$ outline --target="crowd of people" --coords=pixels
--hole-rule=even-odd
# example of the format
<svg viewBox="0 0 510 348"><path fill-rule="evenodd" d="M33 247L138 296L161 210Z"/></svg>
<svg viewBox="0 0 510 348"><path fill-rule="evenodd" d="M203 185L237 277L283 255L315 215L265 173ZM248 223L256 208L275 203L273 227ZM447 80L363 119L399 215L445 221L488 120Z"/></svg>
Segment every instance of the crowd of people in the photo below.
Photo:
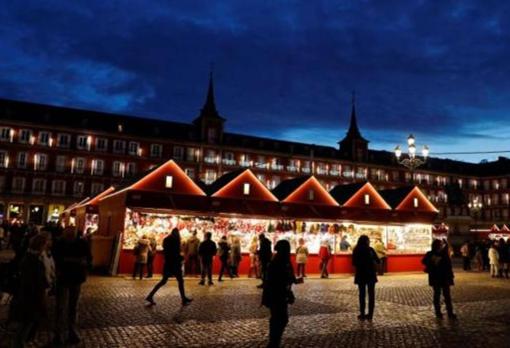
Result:
<svg viewBox="0 0 510 348"><path fill-rule="evenodd" d="M490 239L473 242L466 241L460 248L460 252L463 262L463 269L466 271L476 270L480 272L489 271L492 278L504 278L509 279L510 263L510 238L505 241L502 237L498 240L490 240Z"/></svg>
<svg viewBox="0 0 510 348"><path fill-rule="evenodd" d="M92 260L88 235L79 236L76 227L62 228L58 225L49 223L41 228L32 224L25 224L20 221L15 221L10 224L2 224L2 238L0 245L6 249L14 250L14 258L8 263L3 265L1 291L12 296L9 311L9 323L15 324L16 330L11 347L23 347L29 342L35 339L41 327L48 331L53 331L51 346L61 346L65 344L78 344L81 340L76 325L79 298L82 284L86 281L88 271L91 266Z"/></svg>

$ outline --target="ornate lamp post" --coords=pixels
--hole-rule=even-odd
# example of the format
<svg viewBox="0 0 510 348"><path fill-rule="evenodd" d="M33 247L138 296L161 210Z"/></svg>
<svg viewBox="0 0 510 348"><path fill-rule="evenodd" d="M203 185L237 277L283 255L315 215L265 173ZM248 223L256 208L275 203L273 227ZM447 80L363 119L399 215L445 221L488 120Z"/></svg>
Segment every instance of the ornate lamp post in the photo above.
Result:
<svg viewBox="0 0 510 348"><path fill-rule="evenodd" d="M478 200L478 197L474 197L468 204L468 207L471 213L474 215L475 225L477 225L477 221L482 208L483 208L483 204Z"/></svg>
<svg viewBox="0 0 510 348"><path fill-rule="evenodd" d="M394 150L395 155L398 162L410 170L412 179L414 182L414 173L413 175L414 170L425 163L429 154L429 147L426 145L424 145L421 152L423 159L417 157L416 153L416 149L415 138L411 133L407 139L408 146L408 150L407 157L403 158L402 151L400 145L397 145Z"/></svg>

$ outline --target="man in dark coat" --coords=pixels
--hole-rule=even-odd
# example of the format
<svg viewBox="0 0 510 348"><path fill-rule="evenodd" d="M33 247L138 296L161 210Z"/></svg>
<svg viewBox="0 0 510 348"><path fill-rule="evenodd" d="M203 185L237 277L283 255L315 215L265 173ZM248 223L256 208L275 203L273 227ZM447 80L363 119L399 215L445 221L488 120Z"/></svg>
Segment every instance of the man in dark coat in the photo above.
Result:
<svg viewBox="0 0 510 348"><path fill-rule="evenodd" d="M259 250L257 251L259 259L262 279L262 284L258 285L258 288L263 288L266 276L267 269L268 265L272 258L271 241L265 237L264 233L259 234Z"/></svg>
<svg viewBox="0 0 510 348"><path fill-rule="evenodd" d="M448 246L443 244L441 240L437 239L433 241L431 251L427 252L422 261L425 266L425 270L428 274L429 285L433 288L433 300L436 317L440 319L444 318L441 312L440 296L442 291L449 319L456 319L456 315L453 313L453 309L450 292L450 286L454 285L454 276L452 268L451 260L448 253Z"/></svg>
<svg viewBox="0 0 510 348"><path fill-rule="evenodd" d="M205 235L205 239L200 244L198 250L198 255L200 256L201 264L201 280L198 285L205 285L205 280L206 274L208 279L208 285L213 285L212 276L212 268L213 258L217 251L216 243L210 239L212 235L209 231Z"/></svg>
<svg viewBox="0 0 510 348"><path fill-rule="evenodd" d="M87 271L91 264L92 258L89 246L86 240L78 237L77 231L76 227L70 226L65 229L61 238L57 240L54 246L53 254L55 262L57 280L56 293L56 318L54 342L55 345L61 345L66 332L68 336L68 343L72 344L76 344L80 342L80 338L76 330L77 308L82 284L86 281Z"/></svg>
<svg viewBox="0 0 510 348"><path fill-rule="evenodd" d="M146 300L152 305L156 304L153 297L158 290L167 283L168 279L173 276L175 277L178 283L179 292L181 297L181 301L183 306L187 305L193 301L185 296L184 281L182 271L182 266L183 258L181 254L181 242L179 230L175 227L170 234L163 241L164 267L162 280L156 284L156 285L146 298Z"/></svg>

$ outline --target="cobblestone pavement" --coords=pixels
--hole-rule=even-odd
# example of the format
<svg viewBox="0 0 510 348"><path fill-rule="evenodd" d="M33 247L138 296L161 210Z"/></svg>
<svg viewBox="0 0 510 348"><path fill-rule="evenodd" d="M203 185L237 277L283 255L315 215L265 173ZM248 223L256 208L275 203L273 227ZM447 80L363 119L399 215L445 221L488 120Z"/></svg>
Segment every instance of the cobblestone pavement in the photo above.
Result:
<svg viewBox="0 0 510 348"><path fill-rule="evenodd" d="M446 319L439 321L434 318L431 303L431 292L424 274L388 275L381 277L376 289L376 313L372 323L357 321L357 291L350 277L342 277L328 280L307 279L305 283L295 286L296 302L290 309L291 318L284 337L284 346L289 347L433 347L508 347L510 342L510 280L490 279L487 273L482 274L457 272L453 294L454 306L460 320L453 322ZM91 277L84 287L80 307L80 331L83 341L82 347L265 347L268 324L268 311L260 306L260 290L256 289L257 281L245 279L227 280L210 287L199 287L196 279L186 279L187 292L195 299L189 307L181 308L175 282L171 282L156 295L157 306L145 307L143 299L155 282L151 280L137 281L121 278ZM46 333L41 333L35 346L41 346L48 338ZM0 337L0 342L7 342L5 330Z"/></svg>

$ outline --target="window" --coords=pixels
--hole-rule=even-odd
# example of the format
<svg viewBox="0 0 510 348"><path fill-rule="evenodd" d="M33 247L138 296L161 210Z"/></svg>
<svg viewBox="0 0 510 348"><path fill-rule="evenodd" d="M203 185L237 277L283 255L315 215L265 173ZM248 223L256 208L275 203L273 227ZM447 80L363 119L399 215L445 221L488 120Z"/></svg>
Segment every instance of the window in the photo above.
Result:
<svg viewBox="0 0 510 348"><path fill-rule="evenodd" d="M106 138L96 138L95 147L97 152L98 151L107 151L108 141Z"/></svg>
<svg viewBox="0 0 510 348"><path fill-rule="evenodd" d="M85 158L78 157L73 159L71 165L71 172L74 173L79 174L83 174L85 170L86 162Z"/></svg>
<svg viewBox="0 0 510 348"><path fill-rule="evenodd" d="M123 163L119 161L114 161L112 167L112 175L116 177L125 175L124 174L124 163Z"/></svg>
<svg viewBox="0 0 510 348"><path fill-rule="evenodd" d="M175 146L173 149L173 158L176 160L183 160L184 152L184 151L183 147L179 146Z"/></svg>
<svg viewBox="0 0 510 348"><path fill-rule="evenodd" d="M114 153L124 153L125 151L125 145L126 147L125 141L121 140L114 140L113 145L113 149Z"/></svg>
<svg viewBox="0 0 510 348"><path fill-rule="evenodd" d="M165 187L168 188L172 188L173 186L173 176L167 175L165 179Z"/></svg>
<svg viewBox="0 0 510 348"><path fill-rule="evenodd" d="M73 184L73 195L76 196L82 196L84 191L84 183L81 181L75 181Z"/></svg>
<svg viewBox="0 0 510 348"><path fill-rule="evenodd" d="M249 195L250 193L250 184L248 183L244 183L243 186L243 194L245 195Z"/></svg>
<svg viewBox="0 0 510 348"><path fill-rule="evenodd" d="M195 178L195 172L194 168L185 168L185 172L187 176L193 179Z"/></svg>
<svg viewBox="0 0 510 348"><path fill-rule="evenodd" d="M46 180L44 179L38 178L34 178L32 184L32 192L35 194L42 194L46 193Z"/></svg>
<svg viewBox="0 0 510 348"><path fill-rule="evenodd" d="M93 159L92 161L91 170L91 174L94 175L102 175L104 170L104 161L100 159Z"/></svg>
<svg viewBox="0 0 510 348"><path fill-rule="evenodd" d="M25 129L21 129L19 135L19 139L17 140L21 143L22 143L26 144L30 142L31 134L32 134L31 130Z"/></svg>
<svg viewBox="0 0 510 348"><path fill-rule="evenodd" d="M68 134L58 134L57 139L57 146L65 148L69 148L70 144L70 135Z"/></svg>
<svg viewBox="0 0 510 348"><path fill-rule="evenodd" d="M136 173L136 163L132 162L128 162L126 166L126 175L129 176L134 176Z"/></svg>
<svg viewBox="0 0 510 348"><path fill-rule="evenodd" d="M308 192L308 200L313 201L315 197L315 193L313 189L310 189Z"/></svg>
<svg viewBox="0 0 510 348"><path fill-rule="evenodd" d="M365 194L364 197L364 204L366 205L370 205L370 196L369 194Z"/></svg>
<svg viewBox="0 0 510 348"><path fill-rule="evenodd" d="M34 156L34 170L43 171L47 169L48 160L48 156L45 154L40 153L36 153Z"/></svg>
<svg viewBox="0 0 510 348"><path fill-rule="evenodd" d="M162 145L158 144L151 144L150 149L150 156L153 157L158 157L158 158L162 156Z"/></svg>
<svg viewBox="0 0 510 348"><path fill-rule="evenodd" d="M191 148L187 148L186 155L186 160L192 162L197 161L198 157L199 150L197 148L189 147Z"/></svg>
<svg viewBox="0 0 510 348"><path fill-rule="evenodd" d="M21 169L25 169L27 165L27 160L28 154L25 152L19 152L17 156L17 167Z"/></svg>
<svg viewBox="0 0 510 348"><path fill-rule="evenodd" d="M419 206L419 202L418 198L414 197L416 198L413 198L413 206L414 208L418 208Z"/></svg>
<svg viewBox="0 0 510 348"><path fill-rule="evenodd" d="M39 145L47 146L50 145L50 133L45 131L40 131L38 137L38 141Z"/></svg>
<svg viewBox="0 0 510 348"><path fill-rule="evenodd" d="M7 168L9 163L7 151L0 151L0 168Z"/></svg>
<svg viewBox="0 0 510 348"><path fill-rule="evenodd" d="M92 183L91 186L91 196L95 196L104 191L104 185L101 183Z"/></svg>
<svg viewBox="0 0 510 348"><path fill-rule="evenodd" d="M16 193L20 193L24 192L25 188L25 178L23 177L14 177L12 180L12 192Z"/></svg>
<svg viewBox="0 0 510 348"><path fill-rule="evenodd" d="M139 147L139 143L137 142L129 142L128 147L128 152L130 155L134 155L134 156L138 155Z"/></svg>
<svg viewBox="0 0 510 348"><path fill-rule="evenodd" d="M65 172L66 170L66 160L67 160L66 156L57 156L56 159L56 171L59 172Z"/></svg>
<svg viewBox="0 0 510 348"><path fill-rule="evenodd" d="M215 170L211 169L207 169L205 175L205 183L208 184L209 184L215 181L217 177L217 173Z"/></svg>
<svg viewBox="0 0 510 348"><path fill-rule="evenodd" d="M85 135L80 135L78 136L77 137L77 149L83 150L90 149L90 137Z"/></svg>
<svg viewBox="0 0 510 348"><path fill-rule="evenodd" d="M7 127L2 127L0 133L0 140L5 141L12 141L12 136L13 132L11 128Z"/></svg>
<svg viewBox="0 0 510 348"><path fill-rule="evenodd" d="M52 194L57 195L64 195L65 193L66 186L66 182L63 180L53 180L52 183Z"/></svg>

